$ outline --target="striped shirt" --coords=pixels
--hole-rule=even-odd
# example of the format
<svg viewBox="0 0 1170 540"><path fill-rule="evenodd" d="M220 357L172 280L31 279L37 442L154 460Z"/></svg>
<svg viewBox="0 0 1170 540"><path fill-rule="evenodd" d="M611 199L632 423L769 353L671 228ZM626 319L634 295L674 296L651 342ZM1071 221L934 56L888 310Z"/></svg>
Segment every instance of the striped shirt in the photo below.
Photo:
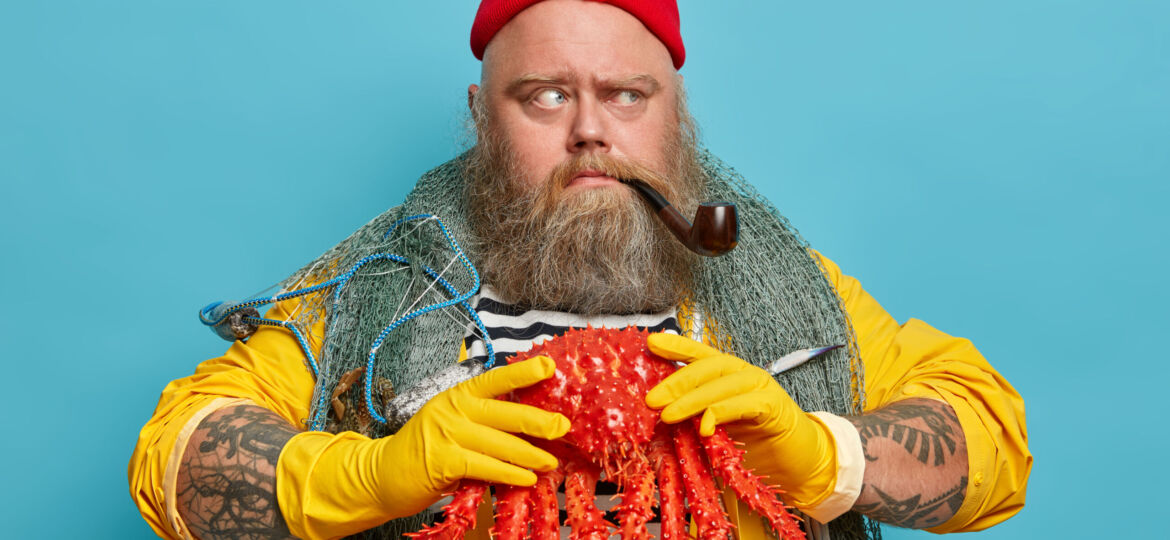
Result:
<svg viewBox="0 0 1170 540"><path fill-rule="evenodd" d="M518 352L528 351L534 346L564 333L571 328L584 328L588 326L620 329L631 325L654 332L680 333L676 308L657 313L645 314L584 316L566 312L538 310L526 310L503 300L489 285L483 285L474 301L474 308L484 324L495 351L495 366L506 365L506 358ZM469 325L464 342L469 359L485 361L487 354L483 341L475 325Z"/></svg>

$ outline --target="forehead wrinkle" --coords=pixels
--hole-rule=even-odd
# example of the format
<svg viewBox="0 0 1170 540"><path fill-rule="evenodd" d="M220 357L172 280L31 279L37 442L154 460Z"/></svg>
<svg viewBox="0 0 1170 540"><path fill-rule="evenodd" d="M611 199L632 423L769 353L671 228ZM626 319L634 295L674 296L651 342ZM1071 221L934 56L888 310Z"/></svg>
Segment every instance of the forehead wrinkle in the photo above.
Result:
<svg viewBox="0 0 1170 540"><path fill-rule="evenodd" d="M566 83L575 84L581 80L572 69L553 73L544 73L532 72L523 74L510 81L506 87L507 93L514 93L524 86L533 83L562 84ZM649 74L643 73L613 78L595 75L590 79L595 86L605 88L621 88L642 85L649 86L651 93L656 92L661 86L657 79Z"/></svg>

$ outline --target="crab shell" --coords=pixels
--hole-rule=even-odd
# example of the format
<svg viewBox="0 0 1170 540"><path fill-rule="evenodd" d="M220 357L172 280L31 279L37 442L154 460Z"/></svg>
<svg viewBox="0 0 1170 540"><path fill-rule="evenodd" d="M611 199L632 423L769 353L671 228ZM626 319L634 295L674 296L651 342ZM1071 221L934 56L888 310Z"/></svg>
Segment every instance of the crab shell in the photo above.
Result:
<svg viewBox="0 0 1170 540"><path fill-rule="evenodd" d="M556 362L555 375L535 385L511 392L509 400L564 414L573 426L562 440L588 455L600 456L600 463L608 472L617 457L641 453L652 439L659 414L645 405L645 394L678 368L675 364L653 354L646 346L647 331L630 327L622 330L600 329L570 330L557 339L547 341L526 352L510 357L509 364L540 356L548 356Z"/></svg>

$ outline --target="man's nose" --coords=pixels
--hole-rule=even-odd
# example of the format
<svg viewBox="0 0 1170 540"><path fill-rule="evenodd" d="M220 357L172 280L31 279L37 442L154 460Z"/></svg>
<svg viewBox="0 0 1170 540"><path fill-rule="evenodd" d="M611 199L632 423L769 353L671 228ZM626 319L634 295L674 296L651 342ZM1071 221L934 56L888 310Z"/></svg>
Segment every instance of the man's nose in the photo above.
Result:
<svg viewBox="0 0 1170 540"><path fill-rule="evenodd" d="M608 136L602 104L590 99L582 99L578 101L568 142L568 151L572 153L585 151L590 152L596 151L609 152L610 142Z"/></svg>

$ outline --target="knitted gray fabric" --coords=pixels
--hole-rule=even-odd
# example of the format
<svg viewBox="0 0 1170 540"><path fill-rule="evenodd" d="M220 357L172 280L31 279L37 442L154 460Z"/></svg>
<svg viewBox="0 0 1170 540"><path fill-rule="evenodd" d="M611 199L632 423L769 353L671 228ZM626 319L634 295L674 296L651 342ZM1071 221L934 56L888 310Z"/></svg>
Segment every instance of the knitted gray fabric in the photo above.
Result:
<svg viewBox="0 0 1170 540"><path fill-rule="evenodd" d="M680 316L683 328L701 325L719 347L761 367L789 352L799 349L838 344L847 345L781 375L777 379L805 411L821 410L843 415L860 413L864 402L862 369L853 331L840 299L804 240L778 211L731 168L704 150L699 157L708 179L704 199L735 202L740 220L740 245L727 256L699 260L696 284ZM348 282L336 304L328 293L305 298L297 324L307 331L318 317L326 317L325 339L319 359L320 373L314 396L313 418L327 419L327 429L338 429L337 421L326 410L341 375L366 364L372 340L413 299L423 298L419 306L449 298L419 269L385 261L367 264ZM457 290L466 291L474 284L457 263L449 267L453 254L435 223L407 223L388 238L382 238L393 223L404 217L424 213L440 217L455 238L468 243L472 237L467 225L467 204L491 204L491 201L464 201L463 156L447 162L422 176L403 204L382 214L285 281L284 288L323 281L349 269L356 261L375 253L395 253L441 271ZM451 317L452 307L414 319L391 334L376 354L375 377L388 379L395 389L402 390L454 362L468 325ZM877 525L850 511L830 524L832 539L878 538ZM396 520L359 536L365 538L399 538L404 533L418 530L429 516L419 515ZM360 389L341 396L349 409L362 408L363 394ZM388 434L378 423L370 423L364 431L375 438ZM374 387L374 402L381 403L378 387Z"/></svg>

